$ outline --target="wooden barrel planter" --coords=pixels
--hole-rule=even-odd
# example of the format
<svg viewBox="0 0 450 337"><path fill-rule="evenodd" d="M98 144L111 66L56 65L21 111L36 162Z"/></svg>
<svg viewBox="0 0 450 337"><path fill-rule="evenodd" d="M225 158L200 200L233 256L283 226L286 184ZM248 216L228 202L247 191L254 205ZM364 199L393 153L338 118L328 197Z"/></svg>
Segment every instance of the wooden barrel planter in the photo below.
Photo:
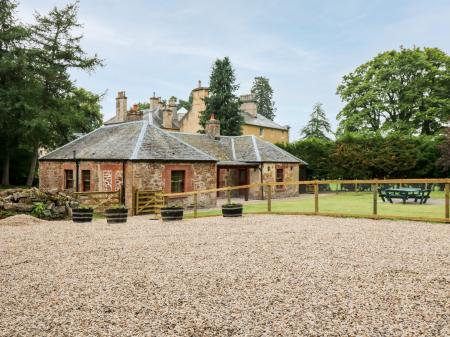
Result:
<svg viewBox="0 0 450 337"><path fill-rule="evenodd" d="M161 217L163 221L168 221L181 220L183 219L184 209L181 207L164 207L166 208L161 208Z"/></svg>
<svg viewBox="0 0 450 337"><path fill-rule="evenodd" d="M241 204L226 204L222 205L222 211L223 217L241 217L243 212L243 205Z"/></svg>
<svg viewBox="0 0 450 337"><path fill-rule="evenodd" d="M122 223L126 223L127 222L128 210L127 208L113 208L109 209L106 209L105 213L104 213L108 224Z"/></svg>
<svg viewBox="0 0 450 337"><path fill-rule="evenodd" d="M81 223L92 222L93 216L93 209L91 208L76 208L72 209L72 218L73 222L77 223Z"/></svg>

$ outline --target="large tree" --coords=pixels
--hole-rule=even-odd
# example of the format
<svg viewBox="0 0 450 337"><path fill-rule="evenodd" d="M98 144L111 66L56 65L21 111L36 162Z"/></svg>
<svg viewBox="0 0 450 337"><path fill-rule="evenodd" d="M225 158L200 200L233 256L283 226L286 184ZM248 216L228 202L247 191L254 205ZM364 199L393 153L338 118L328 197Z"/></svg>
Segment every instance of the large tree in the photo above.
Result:
<svg viewBox="0 0 450 337"><path fill-rule="evenodd" d="M271 120L274 120L276 110L275 106L275 102L273 100L273 90L269 83L269 79L262 77L255 77L255 79L252 87L251 92L254 96L256 100L257 106L257 113L262 115Z"/></svg>
<svg viewBox="0 0 450 337"><path fill-rule="evenodd" d="M178 103L177 109L184 108L188 111L190 110L192 106L193 98L192 91L187 101L180 99Z"/></svg>
<svg viewBox="0 0 450 337"><path fill-rule="evenodd" d="M433 134L440 130L450 117L450 57L440 49L434 48L414 48L410 49L400 48L399 52L394 50L381 53L368 62L360 66L353 72L343 77L343 82L337 87L337 92L346 104L338 115L340 122L339 132L368 130L386 132L399 131L411 134L421 134L428 135Z"/></svg>
<svg viewBox="0 0 450 337"><path fill-rule="evenodd" d="M0 142L1 146L0 157L2 164L2 175L1 184L10 185L10 159L18 145L21 133L20 126L24 111L27 109L27 82L29 78L27 71L26 52L25 43L29 33L27 28L16 20L14 17L17 5L16 1L0 0Z"/></svg>
<svg viewBox="0 0 450 337"><path fill-rule="evenodd" d="M440 158L437 162L438 166L439 167L448 175L450 172L450 127L448 128L447 129L446 137L445 139L439 147L440 154Z"/></svg>
<svg viewBox="0 0 450 337"><path fill-rule="evenodd" d="M234 70L228 57L223 58L225 59L217 59L213 65L210 77L209 96L205 98L206 109L200 115L200 125L204 128L206 123L211 117L213 113L220 122L221 130L221 134L231 136L241 134L241 127L243 123L243 118L240 113L240 103L238 98L235 93L240 86L234 82L236 81Z"/></svg>
<svg viewBox="0 0 450 337"><path fill-rule="evenodd" d="M310 115L310 119L306 125L301 131L301 135L305 138L310 138L329 139L327 135L332 133L331 126L327 118L324 110L321 103L317 103L313 106L313 110Z"/></svg>
<svg viewBox="0 0 450 337"><path fill-rule="evenodd" d="M30 61L35 75L41 85L41 90L34 103L34 113L28 116L26 137L33 146L33 158L31 162L27 183L31 185L34 176L39 147L52 148L63 144L73 139L74 132L86 132L99 125L102 118L96 107L92 111L86 112L86 107L93 107L92 103L98 96L77 88L70 74L72 70L92 71L103 63L96 55L88 56L81 46L83 35L79 33L82 25L78 23L78 1L61 8L54 7L47 15L35 14L36 23L31 27L30 52ZM74 114L74 109L82 104L85 108Z"/></svg>

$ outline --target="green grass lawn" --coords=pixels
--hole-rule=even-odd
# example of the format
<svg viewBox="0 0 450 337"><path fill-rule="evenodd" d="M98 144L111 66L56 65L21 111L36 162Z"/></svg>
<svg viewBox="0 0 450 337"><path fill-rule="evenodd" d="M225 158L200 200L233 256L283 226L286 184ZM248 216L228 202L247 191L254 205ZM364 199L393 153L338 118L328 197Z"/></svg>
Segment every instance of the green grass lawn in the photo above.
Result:
<svg viewBox="0 0 450 337"><path fill-rule="evenodd" d="M319 197L319 212L324 213L336 213L362 215L367 214L372 214L373 193L360 192L358 193L350 192L345 193L321 194ZM398 216L419 217L444 218L444 192L432 192L429 202L439 202L439 204L427 204L423 205L417 204L404 204L397 202L394 204L384 203L378 197L378 215L383 216L395 215ZM314 212L314 200L313 195L308 195L307 197L299 199L277 200L272 200L272 211L277 212ZM244 203L244 213L267 212L267 200L259 203ZM198 216L205 216L220 215L222 210L198 210ZM188 212L185 217L193 217L193 212Z"/></svg>

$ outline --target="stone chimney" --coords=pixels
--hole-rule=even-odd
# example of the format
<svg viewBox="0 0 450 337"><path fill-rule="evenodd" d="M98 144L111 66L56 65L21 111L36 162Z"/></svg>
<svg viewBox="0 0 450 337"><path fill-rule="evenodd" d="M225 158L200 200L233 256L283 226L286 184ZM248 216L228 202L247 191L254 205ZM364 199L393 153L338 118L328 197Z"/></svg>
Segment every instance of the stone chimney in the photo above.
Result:
<svg viewBox="0 0 450 337"><path fill-rule="evenodd" d="M126 121L127 117L127 98L125 95L125 91L120 91L117 96L116 99L116 122L122 122Z"/></svg>
<svg viewBox="0 0 450 337"><path fill-rule="evenodd" d="M190 110L186 114L181 123L180 128L180 132L197 133L201 128L199 123L200 119L200 113L206 109L206 104L205 106L204 98L208 97L208 93L209 91L207 87L202 87L201 82L202 81L198 81L198 86L192 90L192 105Z"/></svg>
<svg viewBox="0 0 450 337"><path fill-rule="evenodd" d="M143 113L139 108L138 104L133 104L133 105L129 112L128 110L127 117L126 121L133 121L142 120L143 116Z"/></svg>
<svg viewBox="0 0 450 337"><path fill-rule="evenodd" d="M220 136L220 121L216 119L214 114L212 114L210 120L206 122L205 127L205 134L214 139L221 137Z"/></svg>
<svg viewBox="0 0 450 337"><path fill-rule="evenodd" d="M256 118L257 116L257 103L255 98L253 94L248 94L244 95L241 95L240 98L241 106L240 104L240 109L243 111L247 112L251 117Z"/></svg>
<svg viewBox="0 0 450 337"><path fill-rule="evenodd" d="M162 108L162 104L161 97L157 97L155 96L155 92L153 92L153 96L150 99L150 109L154 109L159 106L161 108Z"/></svg>
<svg viewBox="0 0 450 337"><path fill-rule="evenodd" d="M172 109L169 104L163 111L163 119L162 124L163 128L168 129L172 129L173 127L173 118L174 114L173 113L173 109Z"/></svg>

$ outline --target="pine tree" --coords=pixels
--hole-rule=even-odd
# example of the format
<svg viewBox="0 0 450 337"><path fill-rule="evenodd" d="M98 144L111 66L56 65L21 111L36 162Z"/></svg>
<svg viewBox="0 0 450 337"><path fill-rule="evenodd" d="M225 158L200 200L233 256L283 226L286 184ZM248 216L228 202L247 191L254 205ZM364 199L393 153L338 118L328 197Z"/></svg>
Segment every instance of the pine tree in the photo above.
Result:
<svg viewBox="0 0 450 337"><path fill-rule="evenodd" d="M262 77L256 77L252 87L251 92L255 97L257 104L257 113L262 115L271 120L273 120L275 116L276 108L274 107L275 103L272 99L273 97L273 90L269 83L269 79Z"/></svg>
<svg viewBox="0 0 450 337"><path fill-rule="evenodd" d="M27 72L26 52L25 43L29 33L28 29L14 18L17 5L16 1L6 0L0 0L0 145L0 159L2 163L2 175L1 184L9 185L10 159L20 140L21 132L20 122L22 119L24 108L27 104L26 90L28 77Z"/></svg>
<svg viewBox="0 0 450 337"><path fill-rule="evenodd" d="M69 71L76 69L86 71L92 71L102 65L102 61L95 55L91 57L86 55L81 46L83 35L78 33L82 26L78 21L78 1L61 8L55 7L45 16L38 13L35 15L36 23L31 28L30 53L34 67L34 72L41 85L42 89L35 102L35 112L29 121L28 139L33 145L33 157L30 167L27 184L31 185L34 176L39 147L43 146L49 148L61 145L73 139L73 133L78 132L87 132L101 123L102 117L98 110L94 110L88 114L82 113L74 114L72 105L75 100L86 106L92 106L93 97L100 97L91 93L77 89Z"/></svg>
<svg viewBox="0 0 450 337"><path fill-rule="evenodd" d="M228 56L223 59L217 59L213 65L210 77L209 96L205 98L206 109L200 115L200 125L204 128L206 123L210 118L213 113L220 122L222 135L232 136L241 134L241 127L243 123L243 118L240 113L240 105L239 98L235 95L235 91L239 88L239 85L235 84L235 75Z"/></svg>
<svg viewBox="0 0 450 337"><path fill-rule="evenodd" d="M313 106L313 110L310 116L310 119L306 126L301 130L301 134L304 139L309 138L329 139L327 135L328 134L332 133L331 126L328 120L322 107L322 103L317 103Z"/></svg>

